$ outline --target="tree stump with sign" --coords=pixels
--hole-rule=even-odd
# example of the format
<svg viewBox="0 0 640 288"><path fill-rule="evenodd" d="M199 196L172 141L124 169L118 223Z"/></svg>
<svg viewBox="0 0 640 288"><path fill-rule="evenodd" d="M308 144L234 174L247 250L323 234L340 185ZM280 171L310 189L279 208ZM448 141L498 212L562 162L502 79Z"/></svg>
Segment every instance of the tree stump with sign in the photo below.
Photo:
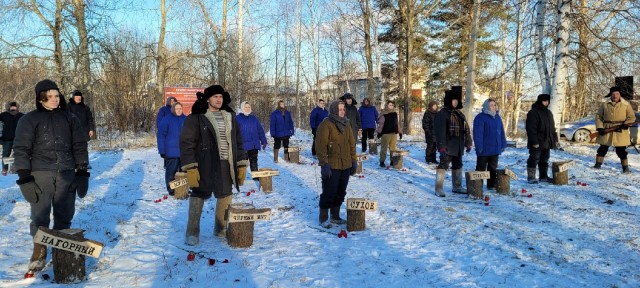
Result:
<svg viewBox="0 0 640 288"><path fill-rule="evenodd" d="M347 231L364 231L366 227L366 223L365 210L377 210L378 203L374 201L369 200L360 198L347 198Z"/></svg>
<svg viewBox="0 0 640 288"><path fill-rule="evenodd" d="M228 223L227 236L228 243L231 247L242 248L250 247L253 243L254 233L254 222L260 220L270 220L271 214L271 208L256 209L253 205L246 203L239 203L237 204L231 204L227 211L226 215Z"/></svg>
<svg viewBox="0 0 640 288"><path fill-rule="evenodd" d="M188 192L187 177L187 173L183 172L176 172L175 176L175 180L174 180L176 184L184 184L180 186L172 186L173 180L170 184L170 188L174 189L174 198L178 200L185 199L189 198Z"/></svg>
<svg viewBox="0 0 640 288"><path fill-rule="evenodd" d="M466 181L466 186L468 195L473 198L483 198L483 179L490 179L490 171L472 171L465 173Z"/></svg>
<svg viewBox="0 0 640 288"><path fill-rule="evenodd" d="M495 184L496 192L500 194L509 194L510 192L510 181L512 178L517 181L517 175L510 170L508 169L500 169L496 170L496 179Z"/></svg>
<svg viewBox="0 0 640 288"><path fill-rule="evenodd" d="M356 170L356 174L362 174L363 172L363 161L367 159L368 159L368 155L364 154L360 154L358 155L357 156L357 163L358 165Z"/></svg>
<svg viewBox="0 0 640 288"><path fill-rule="evenodd" d="M373 155L377 155L378 153L378 142L375 140L369 140L367 141L368 145L369 154Z"/></svg>
<svg viewBox="0 0 640 288"><path fill-rule="evenodd" d="M391 161L393 164L393 168L399 170L403 168L403 157L409 154L408 153L407 151L395 150L397 151L391 151Z"/></svg>
<svg viewBox="0 0 640 288"><path fill-rule="evenodd" d="M273 181L272 180L272 176L274 176L279 175L279 174L278 170L273 169L269 168L259 168L259 171L252 171L252 178L259 178L260 188L264 193L271 193L273 190L272 185Z"/></svg>
<svg viewBox="0 0 640 288"><path fill-rule="evenodd" d="M300 147L287 147L289 148L285 148L285 161L298 164L299 162L299 153L301 149Z"/></svg>
<svg viewBox="0 0 640 288"><path fill-rule="evenodd" d="M562 161L552 162L553 180L553 184L556 185L567 185L568 183L568 171L570 167L575 166L575 161L571 160L569 161Z"/></svg>

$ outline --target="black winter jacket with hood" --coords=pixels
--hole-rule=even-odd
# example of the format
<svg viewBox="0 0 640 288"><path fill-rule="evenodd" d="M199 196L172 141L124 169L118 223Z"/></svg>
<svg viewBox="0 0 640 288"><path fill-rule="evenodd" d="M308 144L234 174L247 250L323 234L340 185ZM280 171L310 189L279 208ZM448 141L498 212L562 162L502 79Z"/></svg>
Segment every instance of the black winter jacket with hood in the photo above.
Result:
<svg viewBox="0 0 640 288"><path fill-rule="evenodd" d="M20 112L16 112L12 113L10 110L10 106L14 106L19 107L14 101L9 104L8 102L6 109L7 111L0 113L0 122L3 122L2 131L2 137L0 138L4 141L12 141L15 137L15 133L18 121L24 114Z"/></svg>
<svg viewBox="0 0 640 288"><path fill-rule="evenodd" d="M527 137L528 139L527 145L528 149L553 149L557 148L558 139L555 127L555 124L552 112L548 108L542 104L542 101L550 101L550 96L547 94L540 94L538 97L536 102L532 105L532 109L527 113L526 126ZM540 145L537 148L533 145Z"/></svg>
<svg viewBox="0 0 640 288"><path fill-rule="evenodd" d="M81 102L77 103L73 100L73 96L69 99L68 110L74 114L79 120L82 126L85 133L85 138L88 142L90 140L89 135L89 131L95 131L95 124L94 120L93 115L89 107L85 105L84 100L84 96L80 95L76 95L81 97Z"/></svg>
<svg viewBox="0 0 640 288"><path fill-rule="evenodd" d="M360 130L362 126L361 123L360 114L356 108L357 102L351 93L346 93L346 94L338 98L345 103L345 117L349 120L350 126L354 132L354 136L358 136L358 130ZM352 99L352 104L347 106L346 102L347 97Z"/></svg>
<svg viewBox="0 0 640 288"><path fill-rule="evenodd" d="M473 142L465 115L461 111L462 107L461 94L455 91L450 90L445 91L444 106L436 115L434 121L434 130L437 146L438 148L445 147L447 155L462 157L466 146L471 146ZM458 135L453 135L450 130L452 113L458 118L459 128ZM453 98L458 100L458 104L454 110L452 103Z"/></svg>

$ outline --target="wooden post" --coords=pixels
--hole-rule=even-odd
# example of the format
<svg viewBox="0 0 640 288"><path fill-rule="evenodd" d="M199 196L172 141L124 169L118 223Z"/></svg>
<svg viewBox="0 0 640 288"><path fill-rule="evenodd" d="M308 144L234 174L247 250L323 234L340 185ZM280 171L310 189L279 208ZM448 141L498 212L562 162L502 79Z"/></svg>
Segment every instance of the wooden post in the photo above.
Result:
<svg viewBox="0 0 640 288"><path fill-rule="evenodd" d="M489 171L472 171L465 173L466 181L466 186L468 195L473 198L483 198L483 179L487 179L491 177Z"/></svg>
<svg viewBox="0 0 640 288"><path fill-rule="evenodd" d="M406 151L396 150L398 151L391 151L391 161L393 164L393 168L399 170L403 168L403 156L405 156L409 153Z"/></svg>
<svg viewBox="0 0 640 288"><path fill-rule="evenodd" d="M553 176L554 185L567 185L568 183L568 171L570 167L575 166L575 161L571 160L569 161L562 161L552 162L552 166Z"/></svg>
<svg viewBox="0 0 640 288"><path fill-rule="evenodd" d="M271 208L257 209L252 205L247 203L238 203L236 204L231 204L227 212L228 227L227 230L227 237L228 243L231 247L242 248L250 247L253 243L254 233L254 222L260 220L270 220L271 214Z"/></svg>
<svg viewBox="0 0 640 288"><path fill-rule="evenodd" d="M174 181L178 181L178 183L180 183L185 182L185 185L177 186L174 188L174 198L178 200L186 199L189 197L188 192L188 185L186 185L187 174L184 172L176 172ZM170 181L170 185L171 187L171 183Z"/></svg>
<svg viewBox="0 0 640 288"><path fill-rule="evenodd" d="M508 194L510 191L510 182L511 178L509 175L505 174L505 170L503 169L500 169L496 170L496 177L495 184L496 192L500 194Z"/></svg>
<svg viewBox="0 0 640 288"><path fill-rule="evenodd" d="M366 223L365 210L377 210L378 204L377 202L361 198L347 198L347 231L364 231L366 227Z"/></svg>
<svg viewBox="0 0 640 288"><path fill-rule="evenodd" d="M273 169L269 168L259 168L259 171L252 171L252 178L259 178L260 186L263 192L267 193L271 193L273 191L272 184L272 176L274 176L279 175L279 174L278 170Z"/></svg>
<svg viewBox="0 0 640 288"><path fill-rule="evenodd" d="M363 172L363 161L369 158L367 154L358 154L357 156L357 160L358 166L356 170L356 174L362 174Z"/></svg>
<svg viewBox="0 0 640 288"><path fill-rule="evenodd" d="M289 148L285 148L285 161L298 164L299 162L299 151L302 149L299 147L287 147Z"/></svg>
<svg viewBox="0 0 640 288"><path fill-rule="evenodd" d="M374 139L370 140L368 140L368 146L369 154L373 155L377 155L378 153L378 142Z"/></svg>

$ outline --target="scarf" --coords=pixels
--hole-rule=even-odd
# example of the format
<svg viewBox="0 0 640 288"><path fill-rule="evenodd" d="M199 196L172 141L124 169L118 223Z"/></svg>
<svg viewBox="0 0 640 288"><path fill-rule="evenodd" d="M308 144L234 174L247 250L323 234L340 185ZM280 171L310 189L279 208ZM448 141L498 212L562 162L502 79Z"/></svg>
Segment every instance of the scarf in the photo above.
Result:
<svg viewBox="0 0 640 288"><path fill-rule="evenodd" d="M331 122L335 124L341 134L344 134L345 128L349 124L349 120L345 117L340 117L338 111L338 107L340 103L345 103L339 100L335 100L330 103L329 108L329 114L328 118Z"/></svg>
<svg viewBox="0 0 640 288"><path fill-rule="evenodd" d="M460 132L463 131L466 133L466 129L468 129L464 114L459 110L455 109L451 111L450 118L450 123L448 128L449 132L449 135L454 137L458 137L460 136ZM461 121L465 125L463 126L462 126Z"/></svg>
<svg viewBox="0 0 640 288"><path fill-rule="evenodd" d="M482 112L485 114L490 115L494 119L497 113L498 112L492 112L489 106L490 101L489 100L485 100L482 106Z"/></svg>
<svg viewBox="0 0 640 288"><path fill-rule="evenodd" d="M252 112L251 108L248 113L245 113L244 111L244 107L246 103L247 105L248 101L243 101L240 106L240 109L241 113L245 115L245 116L249 116Z"/></svg>

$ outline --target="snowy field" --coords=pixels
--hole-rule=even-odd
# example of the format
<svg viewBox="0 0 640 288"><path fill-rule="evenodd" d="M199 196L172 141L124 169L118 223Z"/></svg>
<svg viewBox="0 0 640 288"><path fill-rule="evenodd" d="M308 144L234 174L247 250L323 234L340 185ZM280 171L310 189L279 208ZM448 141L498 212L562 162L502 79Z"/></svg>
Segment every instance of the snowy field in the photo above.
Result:
<svg viewBox="0 0 640 288"><path fill-rule="evenodd" d="M499 195L485 191L490 197L490 206L451 193L450 173L445 180L446 199L433 194L435 167L424 164L424 147L422 143L401 141L398 146L410 152L404 162L407 171L386 170L378 167L378 156L365 160L365 178L351 177L347 197L364 198L378 201L380 210L367 212L366 231L348 233L348 238L337 238L338 229L320 229L318 225L318 200L321 189L319 168L310 154L310 136L301 130L295 139L304 147L300 157L302 164L280 163L274 165L270 148L259 154L259 166L279 169L280 175L274 178L274 193L264 195L249 178L232 201L252 203L258 208L273 208L272 220L255 222L254 246L243 249L231 248L223 238L213 236L214 201L206 201L202 220L200 246L190 247L183 244L189 203L170 198L159 203L153 202L165 195L162 161L154 148L91 152L90 157L92 168L89 195L77 201L73 227L86 230L84 237L105 243L100 259L87 258L87 280L77 286L90 287L630 287L640 287L640 174L640 155L630 148L631 174L622 175L619 161L613 152L609 153L601 170L593 170L596 146L575 146L552 152L552 161L575 159L577 165L570 170L569 186L526 185L526 148L510 148L500 157L500 167L508 166L516 172L519 180L511 182L512 195ZM29 207L15 183L17 176L0 177L0 287L41 287L60 286L43 279L44 273L54 278L51 265L36 278L23 279L32 245L29 233ZM464 156L464 171L475 169L475 154ZM187 261L188 250L196 251L196 261ZM208 259L216 259L216 264L210 267ZM588 186L576 185L577 181L586 182ZM340 214L346 215L345 204ZM247 196L251 189L258 191Z"/></svg>

